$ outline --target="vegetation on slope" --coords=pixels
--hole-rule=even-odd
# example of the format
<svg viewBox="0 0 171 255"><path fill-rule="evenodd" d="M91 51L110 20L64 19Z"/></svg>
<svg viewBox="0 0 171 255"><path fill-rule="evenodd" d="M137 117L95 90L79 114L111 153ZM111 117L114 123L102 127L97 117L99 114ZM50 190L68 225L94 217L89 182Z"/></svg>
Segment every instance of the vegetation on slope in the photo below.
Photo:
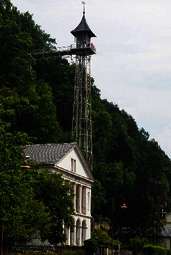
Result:
<svg viewBox="0 0 171 255"><path fill-rule="evenodd" d="M93 173L95 178L95 182L93 188L93 216L96 222L108 221L110 225L111 236L121 238L125 235L135 236L136 235L141 235L150 239L156 239L161 228L162 224L161 209L170 210L170 204L171 164L170 160L161 149L155 140L149 140L149 134L143 129L138 129L136 122L131 116L112 103L101 99L100 92L94 84L92 78L93 133L94 166ZM9 0L3 0L0 4L0 60L1 64L0 75L0 125L6 125L6 131L14 135L18 132L27 134L31 143L67 142L71 141L71 128L73 95L74 75L74 65L70 65L67 61L58 57L35 56L34 52L47 50L51 51L55 46L55 41L35 24L29 12L22 14L16 8L12 6ZM125 203L127 208L122 208Z"/></svg>

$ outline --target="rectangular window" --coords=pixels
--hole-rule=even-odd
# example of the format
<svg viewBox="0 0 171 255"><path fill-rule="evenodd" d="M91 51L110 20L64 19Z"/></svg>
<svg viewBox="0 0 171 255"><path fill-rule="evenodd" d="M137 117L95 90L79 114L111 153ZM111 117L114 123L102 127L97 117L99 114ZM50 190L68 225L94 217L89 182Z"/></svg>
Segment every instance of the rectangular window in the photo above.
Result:
<svg viewBox="0 0 171 255"><path fill-rule="evenodd" d="M71 159L71 171L76 172L76 160L72 158Z"/></svg>

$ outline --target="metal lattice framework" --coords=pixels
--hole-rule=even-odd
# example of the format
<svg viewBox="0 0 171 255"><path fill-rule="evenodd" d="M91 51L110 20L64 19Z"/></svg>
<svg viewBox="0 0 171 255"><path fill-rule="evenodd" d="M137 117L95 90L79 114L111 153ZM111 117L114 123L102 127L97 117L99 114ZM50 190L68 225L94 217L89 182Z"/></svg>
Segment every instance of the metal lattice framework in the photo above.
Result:
<svg viewBox="0 0 171 255"><path fill-rule="evenodd" d="M83 16L81 21L79 25L75 29L71 31L72 34L75 38L76 44L68 47L61 47L54 51L36 52L35 51L34 56L42 55L46 57L53 56L75 56L75 76L74 97L73 108L72 131L72 139L77 142L91 168L92 168L92 136L91 101L91 55L95 54L96 52L94 45L91 42L91 38L96 36L91 30L88 25L86 21L85 14L85 2L81 2L83 3Z"/></svg>
<svg viewBox="0 0 171 255"><path fill-rule="evenodd" d="M74 93L73 114L72 129L72 135L74 140L76 140L90 166L91 166L92 162L92 130L91 107L91 72L90 74L91 68L91 56L83 56L77 55L76 58L75 82Z"/></svg>
<svg viewBox="0 0 171 255"><path fill-rule="evenodd" d="M76 45L75 49L71 49L75 53L76 59L75 83L74 92L73 116L72 127L72 134L73 138L78 144L91 168L92 168L92 134L91 103L91 72L90 74L91 66L91 55L96 53L94 45L91 42L91 38L96 36L92 31L88 25L85 16L85 2L82 2L83 6L83 15L80 23L75 29L71 31L72 35L75 37Z"/></svg>

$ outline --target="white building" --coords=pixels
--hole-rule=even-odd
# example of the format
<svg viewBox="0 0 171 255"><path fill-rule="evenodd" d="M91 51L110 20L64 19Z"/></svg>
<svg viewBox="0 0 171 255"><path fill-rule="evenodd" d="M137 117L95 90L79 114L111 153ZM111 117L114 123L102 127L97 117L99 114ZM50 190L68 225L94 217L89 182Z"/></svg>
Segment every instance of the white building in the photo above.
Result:
<svg viewBox="0 0 171 255"><path fill-rule="evenodd" d="M167 249L171 249L171 213L169 213L166 215L165 222L163 229L161 233L161 240L163 244Z"/></svg>
<svg viewBox="0 0 171 255"><path fill-rule="evenodd" d="M47 166L49 170L57 173L61 173L64 179L70 182L73 188L74 194L74 202L73 200L74 207L74 211L73 219L74 223L72 227L65 228L64 232L65 231L67 239L66 244L73 246L82 246L85 240L91 238L91 186L93 182L93 178L89 168L77 144L73 143L66 143L62 144L41 144L27 145L24 151L26 158L34 162L42 164Z"/></svg>

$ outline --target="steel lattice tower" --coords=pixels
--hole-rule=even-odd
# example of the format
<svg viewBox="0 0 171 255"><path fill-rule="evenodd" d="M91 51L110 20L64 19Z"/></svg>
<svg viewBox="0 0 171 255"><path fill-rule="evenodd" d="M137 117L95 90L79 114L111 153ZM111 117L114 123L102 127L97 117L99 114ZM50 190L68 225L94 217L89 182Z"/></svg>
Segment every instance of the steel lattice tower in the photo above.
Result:
<svg viewBox="0 0 171 255"><path fill-rule="evenodd" d="M75 56L75 75L74 98L73 108L72 129L72 136L73 140L77 142L91 168L92 166L92 134L91 103L91 72L90 74L91 66L91 56L97 52L94 46L91 42L91 38L96 36L91 30L88 25L85 16L85 2L81 2L83 3L83 16L79 25L73 30L71 32L75 39L76 44L68 47L63 47L57 50L51 51L43 51L34 52L34 56L43 56L47 57L52 56Z"/></svg>
<svg viewBox="0 0 171 255"><path fill-rule="evenodd" d="M72 134L73 138L78 144L91 168L92 165L92 135L91 102L91 55L95 54L95 47L91 42L91 38L96 36L91 30L88 25L86 21L85 14L85 3L83 2L84 5L83 10L83 16L81 21L79 25L71 32L74 36L76 41L76 48L73 49L76 57L75 68L75 77L74 96L73 111L72 130Z"/></svg>

